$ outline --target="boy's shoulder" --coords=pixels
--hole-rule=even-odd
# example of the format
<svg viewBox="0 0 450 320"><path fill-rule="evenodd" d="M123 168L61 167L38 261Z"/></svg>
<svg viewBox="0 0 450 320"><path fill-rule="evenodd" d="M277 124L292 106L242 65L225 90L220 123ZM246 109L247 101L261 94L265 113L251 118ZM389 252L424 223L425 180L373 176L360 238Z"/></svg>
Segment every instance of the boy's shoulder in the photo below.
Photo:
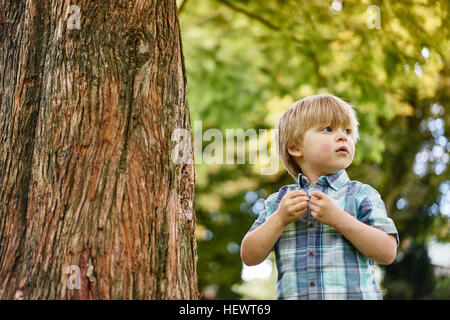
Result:
<svg viewBox="0 0 450 320"><path fill-rule="evenodd" d="M349 182L348 180L347 192L352 193L356 193L360 195L365 196L380 195L378 191L373 187L369 184L365 183L355 180L350 180Z"/></svg>
<svg viewBox="0 0 450 320"><path fill-rule="evenodd" d="M299 186L296 184L288 184L290 185L285 185L281 187L278 191L271 194L266 198L265 203L266 206L269 210L269 212L274 211L274 210L278 205L284 195L290 191L299 189Z"/></svg>
<svg viewBox="0 0 450 320"><path fill-rule="evenodd" d="M281 197L289 191L301 189L300 188L297 184L290 184L288 185L284 185L281 187L280 187L278 191L271 194L267 197L266 201L268 200L272 201L281 196Z"/></svg>

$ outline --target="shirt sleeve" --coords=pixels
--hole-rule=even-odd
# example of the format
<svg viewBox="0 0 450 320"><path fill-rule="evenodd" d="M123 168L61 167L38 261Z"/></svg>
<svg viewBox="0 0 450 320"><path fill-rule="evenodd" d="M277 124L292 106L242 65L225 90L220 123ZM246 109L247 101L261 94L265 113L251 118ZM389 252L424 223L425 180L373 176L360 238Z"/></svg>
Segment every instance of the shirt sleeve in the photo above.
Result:
<svg viewBox="0 0 450 320"><path fill-rule="evenodd" d="M388 217L385 205L379 193L372 187L366 184L367 188L364 188L365 192L361 202L359 206L357 218L362 222L373 227L377 228L382 230L388 234L392 234L396 239L398 247L399 243L399 235L393 220Z"/></svg>
<svg viewBox="0 0 450 320"><path fill-rule="evenodd" d="M259 213L258 217L253 224L250 229L247 233L249 233L257 228L267 220L269 216L273 213L274 209L274 207L273 209L274 203L277 198L278 192L276 192L268 197L264 202L264 206L262 210Z"/></svg>

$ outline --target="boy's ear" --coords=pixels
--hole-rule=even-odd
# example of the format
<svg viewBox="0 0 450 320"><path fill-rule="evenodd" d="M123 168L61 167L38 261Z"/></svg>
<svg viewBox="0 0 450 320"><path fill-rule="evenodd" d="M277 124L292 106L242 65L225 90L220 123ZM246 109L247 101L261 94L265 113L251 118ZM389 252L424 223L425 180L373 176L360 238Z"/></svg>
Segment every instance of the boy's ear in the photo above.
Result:
<svg viewBox="0 0 450 320"><path fill-rule="evenodd" d="M288 146L287 149L288 153L292 156L297 157L301 157L302 155L302 153L299 147L295 146Z"/></svg>

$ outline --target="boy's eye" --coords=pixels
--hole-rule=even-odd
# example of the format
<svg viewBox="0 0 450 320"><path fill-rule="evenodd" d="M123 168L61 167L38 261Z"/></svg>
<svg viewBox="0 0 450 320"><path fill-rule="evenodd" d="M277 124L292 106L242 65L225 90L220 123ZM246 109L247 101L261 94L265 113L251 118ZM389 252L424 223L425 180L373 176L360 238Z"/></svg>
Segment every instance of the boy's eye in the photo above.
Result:
<svg viewBox="0 0 450 320"><path fill-rule="evenodd" d="M320 131L327 132L331 132L334 130L329 126L324 128ZM351 135L352 131L351 129L345 129L346 134Z"/></svg>

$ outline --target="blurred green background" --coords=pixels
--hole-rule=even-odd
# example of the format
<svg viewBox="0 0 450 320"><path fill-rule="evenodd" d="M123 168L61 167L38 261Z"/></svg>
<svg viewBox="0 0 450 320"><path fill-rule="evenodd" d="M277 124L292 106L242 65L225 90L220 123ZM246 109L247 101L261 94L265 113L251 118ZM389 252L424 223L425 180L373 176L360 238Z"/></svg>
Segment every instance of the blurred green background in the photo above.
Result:
<svg viewBox="0 0 450 320"><path fill-rule="evenodd" d="M193 130L195 121L201 121L201 132L197 126L197 138L209 128L219 129L225 139L227 129L273 129L276 120L293 102L309 95L327 92L342 98L355 106L360 123L360 136L354 161L347 171L351 179L370 184L380 192L390 217L394 220L400 235L401 243L396 260L391 266L378 266L376 272L385 299L450 299L450 182L448 170L450 143L448 139L450 83L449 1L340 1L238 0L177 0L188 83L188 99ZM261 175L260 170L264 163L250 164L248 156L243 164L225 164L225 154L222 164L201 163L196 153L195 209L197 218L198 268L199 287L203 299L275 299L276 270L273 255L260 266L244 267L239 254L241 240L256 218L264 199L283 185L295 183L280 164L277 174ZM246 138L245 151L255 148L255 141ZM203 138L201 151L214 141Z"/></svg>

